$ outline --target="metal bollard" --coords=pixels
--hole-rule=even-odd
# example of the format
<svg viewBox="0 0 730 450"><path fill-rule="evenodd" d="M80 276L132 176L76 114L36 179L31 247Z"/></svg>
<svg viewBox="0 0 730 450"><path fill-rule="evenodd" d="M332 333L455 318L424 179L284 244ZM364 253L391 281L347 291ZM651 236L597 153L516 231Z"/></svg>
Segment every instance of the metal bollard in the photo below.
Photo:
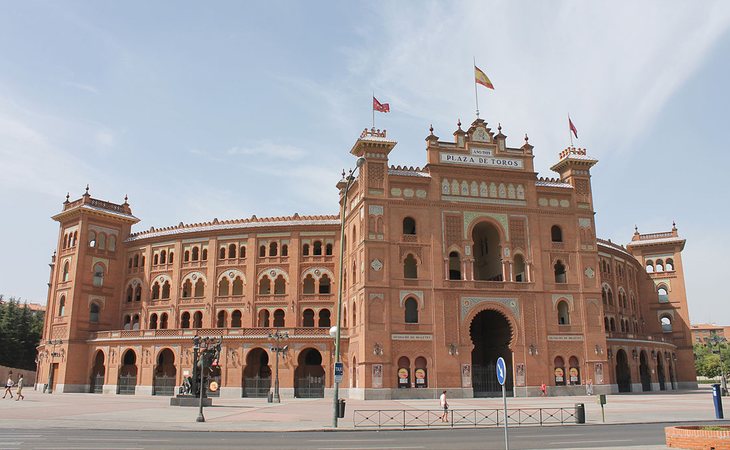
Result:
<svg viewBox="0 0 730 450"><path fill-rule="evenodd" d="M575 404L575 423L578 424L584 424L585 422L585 407L583 403L579 403Z"/></svg>
<svg viewBox="0 0 730 450"><path fill-rule="evenodd" d="M712 386L713 398L715 410L716 419L722 419L724 418L721 393L720 384L713 384Z"/></svg>

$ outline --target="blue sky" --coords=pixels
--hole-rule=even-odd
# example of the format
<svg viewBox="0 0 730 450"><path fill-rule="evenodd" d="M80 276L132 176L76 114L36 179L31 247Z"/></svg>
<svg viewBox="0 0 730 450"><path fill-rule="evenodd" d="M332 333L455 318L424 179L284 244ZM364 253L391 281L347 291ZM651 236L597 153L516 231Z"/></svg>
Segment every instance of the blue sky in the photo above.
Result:
<svg viewBox="0 0 730 450"><path fill-rule="evenodd" d="M391 155L391 164L424 165L424 139L431 123L440 137L450 137L459 118L469 124L474 118L472 59L489 75L497 90L480 90L481 116L493 126L500 122L511 146L520 146L525 132L535 147L537 169L543 177L568 141L566 118L569 111L579 131L579 144L600 160L593 177L599 236L621 243L629 242L635 223L642 232L667 231L674 219L687 244L684 256L692 321L730 324L727 293L720 287L730 243L723 230L728 218L726 130L730 100L730 2L699 2L347 2L72 2L3 1L0 30L0 231L5 238L0 261L0 293L45 303L49 259L57 239L58 227L49 217L59 211L67 191L76 199L88 182L93 196L119 202L128 194L133 211L142 221L136 230L204 220L270 215L336 213L336 184L341 168L353 164L348 149L371 120L370 93L391 104L391 113L375 118L399 144Z"/></svg>

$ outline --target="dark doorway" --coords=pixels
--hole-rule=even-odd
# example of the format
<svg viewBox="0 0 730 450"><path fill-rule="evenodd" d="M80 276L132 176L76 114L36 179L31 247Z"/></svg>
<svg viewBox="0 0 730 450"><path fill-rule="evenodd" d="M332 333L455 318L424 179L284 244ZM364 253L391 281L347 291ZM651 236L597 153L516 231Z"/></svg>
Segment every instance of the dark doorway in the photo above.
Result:
<svg viewBox="0 0 730 450"><path fill-rule="evenodd" d="M324 398L324 388L325 374L322 365L322 355L318 350L310 348L300 353L298 360L298 365L295 372L295 397L300 398Z"/></svg>
<svg viewBox="0 0 730 450"><path fill-rule="evenodd" d="M159 395L170 396L174 395L174 391L176 384L176 369L174 363L174 353L169 349L163 349L158 356L157 363L153 375L153 395Z"/></svg>
<svg viewBox="0 0 730 450"><path fill-rule="evenodd" d="M627 355L625 351L621 349L616 354L616 378L619 392L631 392L631 374Z"/></svg>
<svg viewBox="0 0 730 450"><path fill-rule="evenodd" d="M665 382L666 380L664 368L662 360L661 352L657 352L656 358L657 370L657 374L659 385L660 390L664 391L666 388Z"/></svg>
<svg viewBox="0 0 730 450"><path fill-rule="evenodd" d="M640 375L642 386L642 391L651 391L651 376L649 367L648 363L648 359L645 351L641 351L640 358Z"/></svg>
<svg viewBox="0 0 730 450"><path fill-rule="evenodd" d="M243 397L260 398L266 398L271 388L271 376L272 372L269 366L269 354L261 348L254 348L248 354L246 360L246 365L243 374Z"/></svg>
<svg viewBox="0 0 730 450"><path fill-rule="evenodd" d="M498 357L504 358L507 370L507 378L505 386L509 396L513 390L512 353L509 346L511 338L511 328L506 317L497 311L486 310L477 314L471 324L470 333L474 348L472 352L472 384L474 397L496 397L501 396L501 387L497 381L496 372L496 361Z"/></svg>
<svg viewBox="0 0 730 450"><path fill-rule="evenodd" d="M130 349L125 352L122 359L123 364L119 372L118 389L117 393L123 395L134 395L135 393L137 378L136 353Z"/></svg>
<svg viewBox="0 0 730 450"><path fill-rule="evenodd" d="M477 224L472 233L473 243L473 254L474 258L473 267L475 280L495 281L503 281L502 270L501 247L500 236L498 231L494 225L486 222Z"/></svg>
<svg viewBox="0 0 730 450"><path fill-rule="evenodd" d="M95 356L94 365L92 368L92 371L90 383L90 393L102 393L103 389L105 373L104 359L104 355L103 351L99 350Z"/></svg>

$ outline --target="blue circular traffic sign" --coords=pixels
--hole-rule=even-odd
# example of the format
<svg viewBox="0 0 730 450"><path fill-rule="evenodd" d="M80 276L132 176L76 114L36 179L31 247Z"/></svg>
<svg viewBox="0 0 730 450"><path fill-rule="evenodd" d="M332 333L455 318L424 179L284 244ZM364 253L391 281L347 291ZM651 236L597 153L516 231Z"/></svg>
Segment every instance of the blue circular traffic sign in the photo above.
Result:
<svg viewBox="0 0 730 450"><path fill-rule="evenodd" d="M497 379L500 385L504 385L506 378L506 369L505 360L501 357L497 358L496 371Z"/></svg>

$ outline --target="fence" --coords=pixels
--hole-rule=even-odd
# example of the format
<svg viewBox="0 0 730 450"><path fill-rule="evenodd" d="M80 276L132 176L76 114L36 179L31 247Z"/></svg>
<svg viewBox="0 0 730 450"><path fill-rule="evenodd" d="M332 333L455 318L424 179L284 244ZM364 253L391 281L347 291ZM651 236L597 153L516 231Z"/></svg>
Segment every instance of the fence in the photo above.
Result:
<svg viewBox="0 0 730 450"><path fill-rule="evenodd" d="M443 410L355 410L353 414L354 428L404 428L459 427L496 427L504 425L504 411L500 409L454 409L447 412L447 422L442 421ZM555 425L570 423L576 423L576 413L575 408L524 408L520 409L507 409L508 426L532 426Z"/></svg>

